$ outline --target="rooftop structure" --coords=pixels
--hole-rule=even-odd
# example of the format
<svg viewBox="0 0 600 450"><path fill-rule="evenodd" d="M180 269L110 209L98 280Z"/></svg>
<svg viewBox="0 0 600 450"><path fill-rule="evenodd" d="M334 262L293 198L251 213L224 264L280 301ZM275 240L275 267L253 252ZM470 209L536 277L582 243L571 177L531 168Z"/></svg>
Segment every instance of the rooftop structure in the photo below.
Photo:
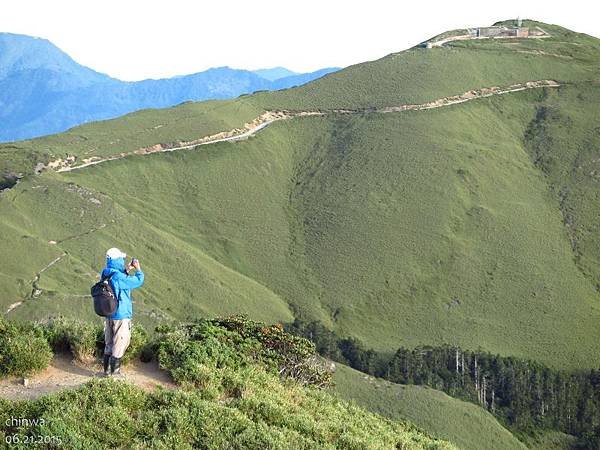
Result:
<svg viewBox="0 0 600 450"><path fill-rule="evenodd" d="M473 28L464 30L464 34L450 36L434 41L428 41L420 45L427 48L438 47L452 41L476 39L499 38L542 38L551 37L548 33L537 26L533 27L522 27L522 20L519 18L514 21L514 25L498 25L494 26Z"/></svg>

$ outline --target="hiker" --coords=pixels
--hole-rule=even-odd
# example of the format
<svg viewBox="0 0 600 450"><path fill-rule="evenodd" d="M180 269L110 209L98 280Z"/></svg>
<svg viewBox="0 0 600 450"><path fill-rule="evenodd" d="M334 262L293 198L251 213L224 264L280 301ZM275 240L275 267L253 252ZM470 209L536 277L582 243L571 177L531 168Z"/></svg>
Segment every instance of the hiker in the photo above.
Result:
<svg viewBox="0 0 600 450"><path fill-rule="evenodd" d="M106 253L106 266L101 274L101 278L110 278L110 283L118 303L116 311L110 316L106 316L104 329L105 343L103 363L104 375L122 377L120 366L121 359L130 343L131 334L132 306L132 297L131 290L142 286L144 282L144 274L137 259L133 259L126 268L125 263L126 254L117 248L111 248ZM137 270L134 275L128 275L133 269Z"/></svg>

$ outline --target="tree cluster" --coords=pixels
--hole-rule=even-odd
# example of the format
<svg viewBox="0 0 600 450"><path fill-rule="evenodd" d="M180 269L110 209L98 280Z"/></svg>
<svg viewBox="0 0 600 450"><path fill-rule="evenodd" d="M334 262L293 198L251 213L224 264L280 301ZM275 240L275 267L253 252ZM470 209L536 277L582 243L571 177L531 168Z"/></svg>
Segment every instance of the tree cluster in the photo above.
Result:
<svg viewBox="0 0 600 450"><path fill-rule="evenodd" d="M600 448L600 370L570 372L552 369L533 361L512 357L505 357L482 351L466 351L454 346L423 346L412 349L399 348L391 358L387 358L370 349L365 349L360 342L352 338L340 338L319 323L297 320L287 327L290 332L299 334L315 342L317 350L324 356L348 365L358 370L401 384L426 385L445 392L452 396L476 403L492 413L511 429L526 432L541 428L553 429L577 436L583 448Z"/></svg>

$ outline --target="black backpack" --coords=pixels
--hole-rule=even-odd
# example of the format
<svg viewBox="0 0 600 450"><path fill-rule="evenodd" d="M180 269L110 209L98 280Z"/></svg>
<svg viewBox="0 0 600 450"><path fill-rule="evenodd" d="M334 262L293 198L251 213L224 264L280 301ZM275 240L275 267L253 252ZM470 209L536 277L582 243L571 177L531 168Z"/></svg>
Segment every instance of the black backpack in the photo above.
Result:
<svg viewBox="0 0 600 450"><path fill-rule="evenodd" d="M110 281L113 274L106 277L103 276L99 282L92 286L91 291L91 295L93 299L94 309L97 315L104 317L112 316L117 311L118 299L114 292Z"/></svg>

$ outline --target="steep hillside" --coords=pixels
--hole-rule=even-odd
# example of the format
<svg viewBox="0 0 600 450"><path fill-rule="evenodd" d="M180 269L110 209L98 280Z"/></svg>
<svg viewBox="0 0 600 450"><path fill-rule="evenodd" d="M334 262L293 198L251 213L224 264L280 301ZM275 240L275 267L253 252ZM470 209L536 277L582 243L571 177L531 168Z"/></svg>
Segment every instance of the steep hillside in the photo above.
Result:
<svg viewBox="0 0 600 450"><path fill-rule="evenodd" d="M556 26L541 24L552 36L544 40L526 39L485 40L452 42L442 47L427 49L418 47L390 55L376 61L355 65L301 87L273 93L262 93L222 103L233 109L288 109L295 110L343 108L366 108L393 106L410 103L422 103L484 87L503 86L535 80L552 79L563 81L595 80L599 65L600 43L597 39ZM202 103L197 106L184 105L167 112L146 111L126 117L144 125L143 131L137 128L129 130L109 121L78 127L60 136L16 143L19 149L42 150L52 159L64 157L66 153L75 156L118 153L139 148L129 138L148 140L154 144L171 142L183 138L177 134L183 131L168 118L180 109L193 122L186 124L184 133L197 138L207 135L203 123L210 119ZM237 117L236 126L240 126L257 115ZM116 138L106 141L97 135L116 137L119 145L115 145ZM535 25L539 22L525 21L524 25Z"/></svg>
<svg viewBox="0 0 600 450"><path fill-rule="evenodd" d="M599 68L600 40L556 26L530 21L524 21L524 26L542 25L552 36L546 39L516 39L459 41L449 43L445 46L429 49L418 47L392 54L378 60L352 66L322 79L296 89L258 95L252 97L267 109L274 108L293 109L379 107L410 103L420 103L482 87L503 86L531 80L550 79L565 81L596 80Z"/></svg>
<svg viewBox="0 0 600 450"><path fill-rule="evenodd" d="M241 127L267 110L306 110L324 115L276 121L246 141L215 143L192 150L127 157L74 171L28 176L0 198L3 255L9 262L1 270L5 293L0 302L10 318L42 317L57 312L92 317L83 296L101 265L104 249L116 244L144 261L149 282L138 297L137 309L143 321L200 314L245 312L264 320L289 320L293 315L318 320L344 335L355 336L379 351L393 351L401 345L448 344L534 359L556 368L596 367L600 364L599 339L600 299L597 290L597 190L595 170L600 137L594 130L600 85L593 81L600 62L598 40L544 24L552 38L462 42L431 49L416 48L347 69L299 88L244 97L232 101L192 104L161 111L144 111L117 120L81 126L67 133L0 148L4 172L31 172L33 163L74 156L66 165L79 165L87 158L113 156L156 144L174 144ZM541 87L482 98L470 90L552 79L561 87ZM459 103L442 102L427 110L403 110L402 106L466 93ZM395 107L384 113L372 108Z"/></svg>
<svg viewBox="0 0 600 450"><path fill-rule="evenodd" d="M539 359L551 365L572 367L594 363L596 323L600 314L595 291L575 264L557 201L548 192L544 176L533 165L521 141L538 94L526 93L436 110L395 114L302 119L274 124L249 141L215 144L200 151L133 157L64 174L32 178L6 193L0 206L6 233L41 249L28 252L34 260L6 275L33 279L37 270L65 251L69 256L42 274L39 284L42 300L27 301L12 313L23 317L64 310L64 301L73 304L72 314L80 314L90 306L77 300L61 300L64 294L81 294L89 283L91 267L99 271L103 249L115 242L147 261L156 278L147 288L142 301L150 307L178 317L197 308L208 313L250 312L262 319L282 320L290 317L286 304L304 316L316 318L381 350L426 343L449 343ZM25 298L32 284L16 282L10 290ZM72 264L79 266L82 273L63 288L65 277L73 278ZM5 241L7 255L18 250L13 239ZM276 304L282 313L270 317ZM510 106L511 118L501 113Z"/></svg>

